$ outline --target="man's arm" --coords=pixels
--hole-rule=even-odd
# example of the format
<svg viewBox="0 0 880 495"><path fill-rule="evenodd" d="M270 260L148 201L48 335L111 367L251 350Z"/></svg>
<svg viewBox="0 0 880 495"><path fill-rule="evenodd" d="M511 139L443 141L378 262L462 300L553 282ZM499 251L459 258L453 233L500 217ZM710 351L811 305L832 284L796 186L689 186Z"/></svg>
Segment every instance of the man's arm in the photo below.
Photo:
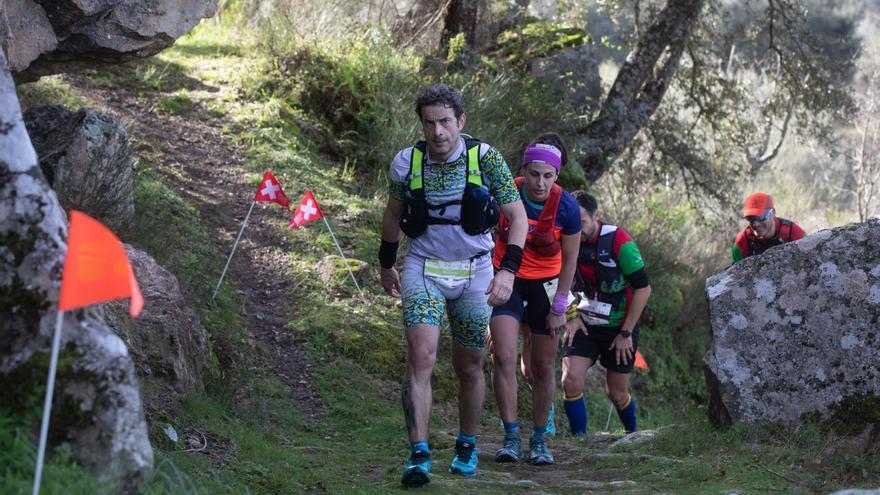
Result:
<svg viewBox="0 0 880 495"><path fill-rule="evenodd" d="M734 264L748 256L748 242L745 235L745 231L741 231L737 236L732 246L732 252L731 256L732 264Z"/></svg>
<svg viewBox="0 0 880 495"><path fill-rule="evenodd" d="M790 240L795 241L800 239L806 236L806 234L802 227L797 224L792 222L790 233Z"/></svg>
<svg viewBox="0 0 880 495"><path fill-rule="evenodd" d="M381 284L386 293L394 297L400 297L400 282L398 273L392 263L396 259L397 247L401 237L400 220L405 210L405 203L390 196L383 214L381 238L382 246L380 250L380 264L383 264L380 274ZM389 260L391 265L387 267Z"/></svg>
<svg viewBox="0 0 880 495"><path fill-rule="evenodd" d="M625 331L632 332L636 325L646 305L651 293L651 288L649 284L645 286L634 290L633 296L629 310L621 327L621 332ZM634 359L633 352L633 345L632 336L624 337L619 333L614 339L608 350L615 350L616 364L627 364L630 360Z"/></svg>
<svg viewBox="0 0 880 495"><path fill-rule="evenodd" d="M510 223L508 242L508 251L514 246L519 249L520 255L516 265L521 261L521 253L525 242L528 226L526 213L522 201L518 200L513 202L500 205L501 210ZM491 282L486 292L489 296L488 303L493 306L504 304L509 298L512 291L515 273L505 268L505 259L502 257L501 268Z"/></svg>

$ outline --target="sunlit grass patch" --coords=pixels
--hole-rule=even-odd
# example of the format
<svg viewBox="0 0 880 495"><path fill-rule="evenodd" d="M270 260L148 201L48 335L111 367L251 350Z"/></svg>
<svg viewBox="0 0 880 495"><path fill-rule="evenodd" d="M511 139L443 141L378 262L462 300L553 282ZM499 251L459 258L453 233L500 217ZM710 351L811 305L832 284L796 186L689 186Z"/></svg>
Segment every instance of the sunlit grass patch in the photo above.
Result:
<svg viewBox="0 0 880 495"><path fill-rule="evenodd" d="M164 96L159 99L155 105L155 111L168 114L179 115L190 111L193 107L194 102L186 90L181 90L169 96Z"/></svg>
<svg viewBox="0 0 880 495"><path fill-rule="evenodd" d="M64 81L63 76L58 75L54 76L45 76L34 82L19 85L16 89L24 113L29 107L43 105L62 105L75 111L82 107L95 106L92 102L73 91Z"/></svg>

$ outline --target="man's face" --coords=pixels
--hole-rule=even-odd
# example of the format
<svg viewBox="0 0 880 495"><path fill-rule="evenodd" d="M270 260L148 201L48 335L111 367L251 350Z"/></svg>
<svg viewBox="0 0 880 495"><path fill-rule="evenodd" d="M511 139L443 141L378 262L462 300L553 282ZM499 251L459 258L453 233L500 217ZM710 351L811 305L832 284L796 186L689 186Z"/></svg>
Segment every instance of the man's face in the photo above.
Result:
<svg viewBox="0 0 880 495"><path fill-rule="evenodd" d="M558 174L555 168L551 165L543 163L530 163L525 166L524 173L526 189L526 193L530 199L536 202L543 202L547 199L550 190L552 186L556 181Z"/></svg>
<svg viewBox="0 0 880 495"><path fill-rule="evenodd" d="M581 219L581 241L590 241L595 235L598 228L598 209L592 214L582 207L579 208Z"/></svg>
<svg viewBox="0 0 880 495"><path fill-rule="evenodd" d="M421 107L422 130L430 151L430 157L435 160L444 161L450 157L458 148L460 132L465 122L465 114L456 119L453 108L440 104Z"/></svg>
<svg viewBox="0 0 880 495"><path fill-rule="evenodd" d="M772 208L765 211L765 215L763 217L751 216L746 217L746 219L749 223L749 225L758 237L761 238L771 239L776 235L775 220L775 214Z"/></svg>

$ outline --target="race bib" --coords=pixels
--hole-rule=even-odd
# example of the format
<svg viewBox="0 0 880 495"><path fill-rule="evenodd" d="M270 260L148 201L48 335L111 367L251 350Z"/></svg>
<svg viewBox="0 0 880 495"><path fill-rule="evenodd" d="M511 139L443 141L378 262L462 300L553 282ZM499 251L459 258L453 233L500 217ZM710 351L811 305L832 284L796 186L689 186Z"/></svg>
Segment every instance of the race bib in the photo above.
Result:
<svg viewBox="0 0 880 495"><path fill-rule="evenodd" d="M577 307L578 312L582 315L584 321L590 325L607 325L609 322L609 318L612 308L611 304L602 302L596 299L592 299L587 297L583 297Z"/></svg>
<svg viewBox="0 0 880 495"><path fill-rule="evenodd" d="M543 285L549 301L552 304L558 285L558 277L551 280L543 283Z"/></svg>
<svg viewBox="0 0 880 495"><path fill-rule="evenodd" d="M543 285L549 301L552 305L556 293L558 289L558 277L551 280L543 283ZM567 307L577 299L577 297L569 291L567 295L567 299L566 306Z"/></svg>
<svg viewBox="0 0 880 495"><path fill-rule="evenodd" d="M450 290L456 290L464 287L469 281L472 275L471 260L463 260L449 261L430 259L425 259L424 271L425 277L431 280L440 287Z"/></svg>

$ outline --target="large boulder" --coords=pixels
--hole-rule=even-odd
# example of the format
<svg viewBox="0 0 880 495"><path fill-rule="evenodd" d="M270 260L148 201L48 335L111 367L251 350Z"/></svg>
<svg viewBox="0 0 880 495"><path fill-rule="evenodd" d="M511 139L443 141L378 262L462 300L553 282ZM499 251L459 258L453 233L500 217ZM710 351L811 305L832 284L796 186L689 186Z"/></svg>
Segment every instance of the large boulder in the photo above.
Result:
<svg viewBox="0 0 880 495"><path fill-rule="evenodd" d="M71 71L94 66L98 63L114 63L151 56L172 45L175 40L188 32L203 19L216 14L216 0L6 0L1 2L0 23L8 19L6 29L9 35L3 44L16 80L20 82L34 81L43 75Z"/></svg>
<svg viewBox="0 0 880 495"><path fill-rule="evenodd" d="M880 396L880 273L880 220L874 219L865 223L821 231L799 241L778 246L758 256L752 256L707 279L706 287L711 323L711 347L704 359L710 398L709 413L714 422L724 424L739 421L751 422L765 420L796 421L805 413L831 414L844 401L871 401Z"/></svg>
<svg viewBox="0 0 880 495"><path fill-rule="evenodd" d="M200 371L205 367L208 354L207 334L194 313L187 306L176 277L158 264L147 254L128 245L124 245L144 297L144 309L137 319L131 319L128 315L127 301L114 301L105 305L107 322L127 344L140 377L145 383L145 401L148 408L167 410L186 395L199 390L201 386Z"/></svg>
<svg viewBox="0 0 880 495"><path fill-rule="evenodd" d="M59 297L60 279L66 247L67 225L63 211L38 166L36 154L28 138L13 84L4 55L0 51L0 302L0 408L30 413L32 404L41 404L45 383ZM148 438L134 366L123 342L93 310L65 312L62 322L62 345L50 425L49 450L63 441L70 445L74 459L100 477L114 483L117 493L134 493L152 467L153 453Z"/></svg>
<svg viewBox="0 0 880 495"><path fill-rule="evenodd" d="M89 109L81 109L74 113L59 104L31 108L25 112L24 120L33 145L37 152L40 166L49 183L55 191L64 210L77 209L96 218L116 232L124 231L134 219L133 175L130 146L125 128L115 117Z"/></svg>

